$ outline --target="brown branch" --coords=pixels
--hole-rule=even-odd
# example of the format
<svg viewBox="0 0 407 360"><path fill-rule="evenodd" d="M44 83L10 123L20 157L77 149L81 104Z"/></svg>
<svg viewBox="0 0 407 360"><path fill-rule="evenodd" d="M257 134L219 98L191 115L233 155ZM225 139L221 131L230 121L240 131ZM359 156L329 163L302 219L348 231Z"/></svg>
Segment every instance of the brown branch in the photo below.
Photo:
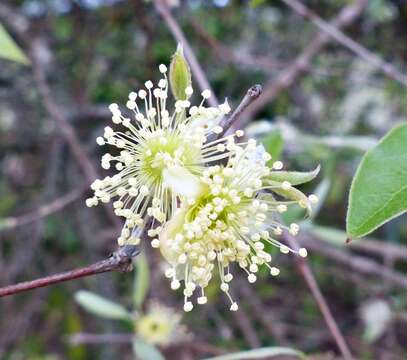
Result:
<svg viewBox="0 0 407 360"><path fill-rule="evenodd" d="M223 135L239 118L249 106L250 106L259 98L263 91L262 86L257 84L251 87L250 87L246 94L232 114L228 117L224 117L219 124L223 130L218 136L219 137Z"/></svg>
<svg viewBox="0 0 407 360"><path fill-rule="evenodd" d="M0 231L13 229L17 227L25 225L38 220L51 214L57 212L61 210L66 206L74 201L79 198L82 193L83 193L84 189L74 189L68 193L28 213L18 216L4 218L0 220Z"/></svg>
<svg viewBox="0 0 407 360"><path fill-rule="evenodd" d="M341 31L335 26L329 23L324 20L298 0L280 0L290 7L296 12L302 16L308 19L321 30L360 57L382 71L386 75L402 84L407 86L407 76L372 52L355 41Z"/></svg>
<svg viewBox="0 0 407 360"><path fill-rule="evenodd" d="M342 333L336 322L326 301L319 287L311 269L307 261L299 257L296 257L296 264L299 272L304 279L318 307L324 318L325 322L333 337L341 353L345 360L351 360L353 357L350 351ZM292 249L297 250L299 249L298 241L292 236L286 233L285 232L284 238Z"/></svg>
<svg viewBox="0 0 407 360"><path fill-rule="evenodd" d="M286 69L282 71L276 79L269 80L264 87L263 95L256 103L244 112L237 123L235 124L235 128L243 128L256 113L266 106L283 90L291 86L304 72L310 65L312 58L329 42L330 36L324 32L319 32L304 50ZM360 14L366 5L368 0L358 0L353 3L344 7L335 18L332 22L332 25L338 28L343 27L353 22Z"/></svg>
<svg viewBox="0 0 407 360"><path fill-rule="evenodd" d="M157 11L163 18L172 34L178 43L181 43L183 46L184 52L187 59L191 68L193 74L202 92L205 88L211 90L212 96L208 99L208 103L212 106L218 106L218 101L206 77L206 76L197 59L192 48L189 43L182 30L175 19L172 15L170 10L163 0L155 0L154 4Z"/></svg>
<svg viewBox="0 0 407 360"><path fill-rule="evenodd" d="M101 273L114 271L121 272L128 272L132 270L132 261L139 253L138 247L131 245L126 245L121 247L108 258L87 266L62 273L52 275L34 280L20 283L0 288L0 297L3 297L34 289L48 286L62 282L89 276Z"/></svg>

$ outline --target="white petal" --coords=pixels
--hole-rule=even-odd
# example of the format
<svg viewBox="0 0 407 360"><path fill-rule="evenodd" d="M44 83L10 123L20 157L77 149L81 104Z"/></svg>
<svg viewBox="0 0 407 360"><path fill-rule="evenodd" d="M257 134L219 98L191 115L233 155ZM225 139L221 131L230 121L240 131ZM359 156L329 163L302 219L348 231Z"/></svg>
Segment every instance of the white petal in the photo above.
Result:
<svg viewBox="0 0 407 360"><path fill-rule="evenodd" d="M189 172L188 170L181 166L172 166L163 170L163 177L165 185L171 189L175 193L181 196L184 196L190 199L194 199L198 197L204 190L206 185L196 176Z"/></svg>

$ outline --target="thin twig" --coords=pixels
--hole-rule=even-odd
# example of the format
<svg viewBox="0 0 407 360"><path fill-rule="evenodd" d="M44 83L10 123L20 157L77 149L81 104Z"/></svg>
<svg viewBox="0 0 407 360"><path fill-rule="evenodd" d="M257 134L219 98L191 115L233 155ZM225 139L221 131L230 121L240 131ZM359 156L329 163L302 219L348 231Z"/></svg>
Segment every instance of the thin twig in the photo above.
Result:
<svg viewBox="0 0 407 360"><path fill-rule="evenodd" d="M202 92L205 88L211 90L212 96L208 99L208 103L212 106L216 107L219 103L206 77L204 72L199 63L188 41L179 25L172 15L170 10L163 0L155 0L154 4L157 11L163 18L172 34L178 43L181 43L183 46L184 52L187 59L191 68L193 74Z"/></svg>
<svg viewBox="0 0 407 360"><path fill-rule="evenodd" d="M235 51L221 43L207 32L201 24L194 17L190 16L188 19L190 23L199 36L212 48L212 52L219 60L228 64L232 62L238 65L245 65L269 71L272 70L276 70L286 66L285 62L272 59L269 56L255 57L249 54Z"/></svg>
<svg viewBox="0 0 407 360"><path fill-rule="evenodd" d="M30 281L20 283L0 288L0 297L3 297L38 288L49 286L57 283L89 276L101 273L114 271L121 272L128 272L132 270L132 261L139 253L138 247L133 245L125 245L117 250L108 258L87 266L62 273L56 274Z"/></svg>
<svg viewBox="0 0 407 360"><path fill-rule="evenodd" d="M251 87L250 87L246 94L240 103L234 111L229 117L225 117L219 124L223 130L219 135L219 137L223 135L239 118L248 107L254 103L254 101L258 99L262 93L263 90L261 85L257 84Z"/></svg>
<svg viewBox="0 0 407 360"><path fill-rule="evenodd" d="M80 189L75 189L64 195L28 213L18 216L4 218L0 220L0 231L8 230L31 223L61 210L66 206L74 201L80 197L84 190L79 188Z"/></svg>
<svg viewBox="0 0 407 360"><path fill-rule="evenodd" d="M313 236L309 236L305 233L303 233L297 238L301 245L305 246L309 249L330 259L341 265L347 269L366 275L383 278L390 283L407 289L407 276L392 269L390 269L364 256L353 255L344 250L331 245L325 241Z"/></svg>
<svg viewBox="0 0 407 360"><path fill-rule="evenodd" d="M114 333L116 334L105 334L83 333L77 333L77 334L69 336L68 339L69 342L74 345L87 344L122 344L131 343L135 340L135 335L126 333L120 334Z"/></svg>
<svg viewBox="0 0 407 360"><path fill-rule="evenodd" d="M298 0L280 0L290 7L296 12L302 16L310 20L313 24L360 57L382 71L385 74L391 78L407 86L407 76L401 72L389 63L385 61L375 54L355 41L338 29L338 28L324 20Z"/></svg>
<svg viewBox="0 0 407 360"><path fill-rule="evenodd" d="M52 92L47 81L45 72L38 57L41 56L41 50L37 48L38 43L34 40L31 49L32 67L35 79L45 107L48 112L58 125L58 127L61 131L78 162L78 164L82 169L89 183L93 181L98 177L97 172L92 162L82 147L77 137L73 128L64 117L62 110L58 107L53 99Z"/></svg>
<svg viewBox="0 0 407 360"><path fill-rule="evenodd" d="M319 32L298 57L284 70L280 72L280 73L276 79L270 79L265 85L262 97L252 106L244 112L237 123L235 123L235 128L243 128L256 113L266 106L283 90L291 86L298 78L309 66L313 57L321 50L321 48L329 42L330 36L323 32ZM334 19L331 24L339 29L353 22L360 14L366 5L368 0L358 0L344 7Z"/></svg>
<svg viewBox="0 0 407 360"><path fill-rule="evenodd" d="M341 353L345 360L351 360L353 357L343 336L319 287L311 269L307 261L304 259L296 257L296 263L298 270L305 281L319 309L323 316L327 326L329 329ZM298 240L289 234L285 233L284 238L293 250L299 250Z"/></svg>

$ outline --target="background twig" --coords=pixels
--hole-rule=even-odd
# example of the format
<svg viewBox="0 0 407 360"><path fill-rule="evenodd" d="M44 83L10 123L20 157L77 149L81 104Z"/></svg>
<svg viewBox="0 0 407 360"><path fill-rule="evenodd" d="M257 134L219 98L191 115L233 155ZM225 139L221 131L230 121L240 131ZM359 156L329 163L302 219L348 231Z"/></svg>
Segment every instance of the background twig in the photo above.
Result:
<svg viewBox="0 0 407 360"><path fill-rule="evenodd" d="M209 82L190 45L188 41L177 22L172 15L170 10L165 2L161 0L155 0L154 4L159 14L161 15L177 42L183 45L185 55L191 68L194 78L197 82L201 90L209 89L213 95L206 101L212 106L216 107L219 103L215 94Z"/></svg>

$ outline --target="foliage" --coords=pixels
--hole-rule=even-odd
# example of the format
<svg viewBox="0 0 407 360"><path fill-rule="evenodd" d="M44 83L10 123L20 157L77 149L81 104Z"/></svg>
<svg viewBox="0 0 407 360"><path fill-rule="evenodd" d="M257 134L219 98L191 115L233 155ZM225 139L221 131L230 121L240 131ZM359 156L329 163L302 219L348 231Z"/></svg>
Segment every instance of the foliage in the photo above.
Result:
<svg viewBox="0 0 407 360"><path fill-rule="evenodd" d="M76 301L83 307L88 311L96 315L106 318L110 319L123 320L132 320L132 316L125 308L120 305L110 301L98 295L88 291L83 290L78 292L75 296Z"/></svg>
<svg viewBox="0 0 407 360"><path fill-rule="evenodd" d="M349 197L349 206L347 218L347 231L350 236L359 237L366 235L393 218L407 211L407 124L403 124L393 129L380 141L378 145L367 153L362 160L353 181Z"/></svg>

